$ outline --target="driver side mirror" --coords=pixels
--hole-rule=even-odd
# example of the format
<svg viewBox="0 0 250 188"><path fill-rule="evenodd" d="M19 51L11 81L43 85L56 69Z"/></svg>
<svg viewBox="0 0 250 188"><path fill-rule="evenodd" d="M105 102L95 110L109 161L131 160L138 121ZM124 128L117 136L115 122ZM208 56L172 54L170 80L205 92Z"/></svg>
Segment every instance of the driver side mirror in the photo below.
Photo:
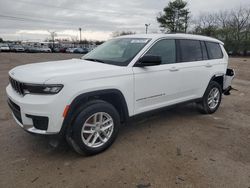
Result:
<svg viewBox="0 0 250 188"><path fill-rule="evenodd" d="M141 57L135 65L137 67L153 66L160 65L161 63L161 58L160 56L150 55L146 55L142 57Z"/></svg>

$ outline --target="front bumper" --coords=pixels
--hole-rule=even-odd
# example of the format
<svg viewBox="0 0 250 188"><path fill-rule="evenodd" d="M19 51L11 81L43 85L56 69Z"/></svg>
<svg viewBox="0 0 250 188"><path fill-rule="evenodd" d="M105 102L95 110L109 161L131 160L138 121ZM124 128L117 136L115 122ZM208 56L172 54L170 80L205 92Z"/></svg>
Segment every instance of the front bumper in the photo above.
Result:
<svg viewBox="0 0 250 188"><path fill-rule="evenodd" d="M12 88L9 84L6 89L7 94L8 98L8 103L11 109L13 117L19 126L25 130L29 132L37 134L50 135L57 134L60 132L64 119L62 115L64 108L66 105L61 98L56 95L28 95L22 96L12 89Z"/></svg>

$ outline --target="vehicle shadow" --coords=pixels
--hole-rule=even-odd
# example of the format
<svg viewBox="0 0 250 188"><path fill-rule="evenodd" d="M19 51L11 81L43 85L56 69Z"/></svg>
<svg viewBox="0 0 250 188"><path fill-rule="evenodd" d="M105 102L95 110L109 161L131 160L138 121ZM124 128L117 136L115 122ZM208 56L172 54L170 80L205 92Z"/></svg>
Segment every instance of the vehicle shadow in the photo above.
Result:
<svg viewBox="0 0 250 188"><path fill-rule="evenodd" d="M191 117L198 114L200 115L196 108L196 104L194 103L190 103L188 104L176 105L174 106L165 108L147 113L140 115L137 116L133 118L128 121L124 127L123 125L123 130L121 134L126 134L125 130L128 129L133 129L134 126L139 126L143 127L146 124L154 124L154 126L157 126L157 123L154 122L159 122L163 121L167 123L170 119L171 120L181 117L183 118L187 117Z"/></svg>
<svg viewBox="0 0 250 188"><path fill-rule="evenodd" d="M149 126L152 127L152 126L156 127L159 126L160 122L164 122L164 126L170 121L174 121L181 117L184 119L190 117L196 116L201 114L196 110L196 106L193 102L189 104L181 105L177 105L170 108L167 108L155 111L141 115L139 115L129 120L126 124L122 124L121 129L118 136L120 138L115 141L116 143L117 141L119 145L119 142L129 134L133 132L140 134L143 130ZM55 155L62 155L75 158L82 157L84 157L74 152L65 140L62 140L59 145L60 146L54 147L52 147L50 141L42 136L35 139L37 139L36 141L44 144L39 144L40 146L43 145L44 149L47 148L47 150L51 153Z"/></svg>
<svg viewBox="0 0 250 188"><path fill-rule="evenodd" d="M159 110L141 115L135 117L129 120L126 124L122 124L121 129L119 133L118 138L113 146L104 153L115 152L113 153L120 152L118 150L122 149L121 145L123 145L126 140L130 138L130 136L136 137L146 133L147 137L147 131L151 130L156 131L165 131L165 128L162 129L162 127L171 126L172 130L176 128L176 123L177 119L180 124L180 118L182 118L184 122L186 118L191 118L200 114L196 109L195 104L191 103L190 104L180 105L174 106L170 108L164 109ZM29 158L33 158L31 154L35 154L45 160L48 156L54 158L54 159L63 156L64 160L72 160L84 157L87 157L78 154L72 150L65 139L61 140L60 144L56 147L52 147L51 144L53 144L53 137L44 136L36 135L31 135L28 133L23 133L23 130L17 129L14 134L16 135L12 141L13 147L17 143L21 141L23 146L17 151L21 152L26 151L24 155ZM11 124L14 124L14 122L11 121ZM155 127L159 127L156 130Z"/></svg>

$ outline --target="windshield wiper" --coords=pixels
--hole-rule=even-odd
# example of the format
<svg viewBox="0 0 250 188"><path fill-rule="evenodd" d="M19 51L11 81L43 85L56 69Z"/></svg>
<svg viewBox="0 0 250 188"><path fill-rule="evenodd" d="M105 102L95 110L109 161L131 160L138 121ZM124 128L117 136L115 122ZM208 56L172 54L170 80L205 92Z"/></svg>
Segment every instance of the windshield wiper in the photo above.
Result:
<svg viewBox="0 0 250 188"><path fill-rule="evenodd" d="M103 61L98 59L90 58L85 58L87 59L83 59L89 61L97 62L106 63Z"/></svg>

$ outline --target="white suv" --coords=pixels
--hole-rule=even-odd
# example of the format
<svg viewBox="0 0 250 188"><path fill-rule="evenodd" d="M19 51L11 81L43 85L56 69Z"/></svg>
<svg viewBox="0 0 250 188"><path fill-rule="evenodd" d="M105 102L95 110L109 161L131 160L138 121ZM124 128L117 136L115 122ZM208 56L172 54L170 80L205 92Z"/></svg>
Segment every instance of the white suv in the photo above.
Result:
<svg viewBox="0 0 250 188"><path fill-rule="evenodd" d="M164 107L188 101L196 102L201 112L208 114L214 113L219 107L223 93L229 94L231 82L234 76L234 71L228 68L228 56L221 41L208 37L183 34L173 34L157 35L136 35L124 36L109 40L80 59L75 59L25 65L14 68L9 72L10 82L6 89L8 97L8 102L17 123L28 132L49 135L55 134L66 137L71 146L79 153L95 154L108 148L116 138L121 122L125 122L132 116Z"/></svg>

